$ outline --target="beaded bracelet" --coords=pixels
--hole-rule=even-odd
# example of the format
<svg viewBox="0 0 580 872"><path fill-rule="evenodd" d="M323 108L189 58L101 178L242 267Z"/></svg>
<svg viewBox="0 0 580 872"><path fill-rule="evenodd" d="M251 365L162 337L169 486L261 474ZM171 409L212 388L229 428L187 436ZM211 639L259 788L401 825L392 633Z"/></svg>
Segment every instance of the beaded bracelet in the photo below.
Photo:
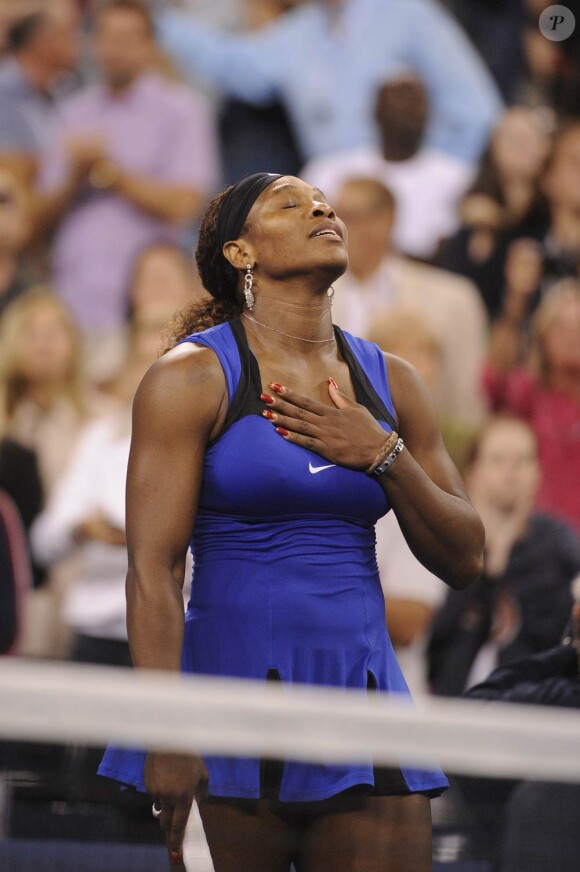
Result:
<svg viewBox="0 0 580 872"><path fill-rule="evenodd" d="M374 459L372 463L365 471L368 475L372 475L379 466L393 450L399 437L397 432L393 431L387 437L381 448Z"/></svg>

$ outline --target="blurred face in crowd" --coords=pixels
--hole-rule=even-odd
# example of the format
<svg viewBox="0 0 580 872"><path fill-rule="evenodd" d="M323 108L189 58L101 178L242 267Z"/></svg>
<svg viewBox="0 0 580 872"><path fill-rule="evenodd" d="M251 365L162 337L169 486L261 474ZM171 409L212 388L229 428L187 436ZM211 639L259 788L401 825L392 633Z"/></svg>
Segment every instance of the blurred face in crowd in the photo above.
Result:
<svg viewBox="0 0 580 872"><path fill-rule="evenodd" d="M184 253L169 246L158 245L150 248L141 255L138 262L130 291L131 306L135 312L143 312L169 316L200 294L194 280L193 265Z"/></svg>
<svg viewBox="0 0 580 872"><path fill-rule="evenodd" d="M404 75L383 85L378 92L375 113L376 120L382 133L383 141L390 144L401 153L401 158L411 157L420 147L428 120L428 97L426 89L420 80L411 75Z"/></svg>
<svg viewBox="0 0 580 872"><path fill-rule="evenodd" d="M17 178L11 171L0 166L0 252L16 254L25 243L28 231L27 222L26 193Z"/></svg>
<svg viewBox="0 0 580 872"><path fill-rule="evenodd" d="M80 18L77 8L73 0L49 0L41 7L46 16L46 23L39 29L30 46L30 51L34 53L36 59L55 74L73 70L78 60L79 50Z"/></svg>
<svg viewBox="0 0 580 872"><path fill-rule="evenodd" d="M550 165L547 170L544 181L544 190L551 204L557 208L569 210L580 214L580 123L575 123L558 138Z"/></svg>
<svg viewBox="0 0 580 872"><path fill-rule="evenodd" d="M96 21L95 54L106 84L113 90L121 90L129 86L152 65L155 57L156 44L147 19L138 10L118 8L104 8L99 14Z"/></svg>
<svg viewBox="0 0 580 872"><path fill-rule="evenodd" d="M336 210L348 228L349 271L359 278L363 278L373 274L390 248L391 238L394 220L394 203L391 193L382 185L373 179L362 178L349 180L343 185L337 197Z"/></svg>
<svg viewBox="0 0 580 872"><path fill-rule="evenodd" d="M40 302L29 311L22 325L19 364L21 375L31 384L56 384L64 380L69 376L72 364L74 350L72 333L70 323L58 304L46 300Z"/></svg>
<svg viewBox="0 0 580 872"><path fill-rule="evenodd" d="M580 380L580 283L570 280L560 286L561 290L556 287L553 301L548 298L538 311L536 318L536 332L540 346L545 369L550 373L558 373L574 375Z"/></svg>
<svg viewBox="0 0 580 872"><path fill-rule="evenodd" d="M467 477L469 493L476 508L481 507L508 514L521 507L533 507L540 479L540 474L535 437L527 425L515 419L500 418L488 425L481 437L476 457L469 470Z"/></svg>
<svg viewBox="0 0 580 872"><path fill-rule="evenodd" d="M508 181L522 178L532 180L539 177L549 153L551 140L547 129L533 111L523 107L515 107L505 113L493 135L491 146L494 163L501 177Z"/></svg>

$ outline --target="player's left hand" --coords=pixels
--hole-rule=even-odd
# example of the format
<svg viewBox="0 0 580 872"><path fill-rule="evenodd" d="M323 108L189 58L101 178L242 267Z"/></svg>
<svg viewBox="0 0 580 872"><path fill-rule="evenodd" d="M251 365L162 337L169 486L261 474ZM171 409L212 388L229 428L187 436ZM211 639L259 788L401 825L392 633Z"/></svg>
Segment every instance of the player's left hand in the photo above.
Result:
<svg viewBox="0 0 580 872"><path fill-rule="evenodd" d="M270 383L273 394L262 394L261 398L266 404L263 414L275 427L277 432L288 441L302 446L339 465L358 470L367 469L373 462L388 435L365 407L344 395L333 380L329 379L329 393L333 406L313 400L277 383Z"/></svg>

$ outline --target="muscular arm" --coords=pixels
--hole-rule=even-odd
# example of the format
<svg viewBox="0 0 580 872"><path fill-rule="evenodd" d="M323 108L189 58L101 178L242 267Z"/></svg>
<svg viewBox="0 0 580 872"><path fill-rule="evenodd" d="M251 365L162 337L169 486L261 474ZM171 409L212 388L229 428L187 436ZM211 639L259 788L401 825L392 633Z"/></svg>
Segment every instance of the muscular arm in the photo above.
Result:
<svg viewBox="0 0 580 872"><path fill-rule="evenodd" d="M481 573L483 566L482 554L485 536L481 520L469 501L461 478L449 457L443 444L436 411L429 390L413 368L399 358L386 355L393 402L399 418L399 435L404 439L406 450L399 455L397 461L378 479L388 497L409 547L424 566L452 587L460 589L468 585Z"/></svg>
<svg viewBox="0 0 580 872"><path fill-rule="evenodd" d="M226 388L223 374L213 352L207 349L188 345L178 347L157 362L146 375L135 397L132 441L127 478L127 538L129 561L127 581L128 630L132 656L136 667L179 671L184 621L182 591L185 557L195 517L206 443L219 425L226 398Z"/></svg>

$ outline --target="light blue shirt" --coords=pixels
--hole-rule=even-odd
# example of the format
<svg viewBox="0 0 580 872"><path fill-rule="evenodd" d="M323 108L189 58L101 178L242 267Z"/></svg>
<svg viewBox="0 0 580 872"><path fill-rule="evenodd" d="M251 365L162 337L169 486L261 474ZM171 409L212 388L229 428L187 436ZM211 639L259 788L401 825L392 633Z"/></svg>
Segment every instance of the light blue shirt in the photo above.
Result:
<svg viewBox="0 0 580 872"><path fill-rule="evenodd" d="M300 6L258 32L228 33L204 26L189 14L169 9L159 15L159 31L166 48L186 69L205 78L230 95L254 104L265 104L279 97L292 120L305 160L328 152L378 144L378 133L373 117L377 88L402 69L412 70L421 77L429 91L431 110L427 144L472 163L476 161L501 110L501 99L483 62L454 19L433 0L347 0L341 8L318 1Z"/></svg>
<svg viewBox="0 0 580 872"><path fill-rule="evenodd" d="M33 87L24 74L20 65L14 58L8 57L0 63L0 152L18 152L29 155L37 155L52 139L57 123L57 105L53 94L45 93Z"/></svg>

